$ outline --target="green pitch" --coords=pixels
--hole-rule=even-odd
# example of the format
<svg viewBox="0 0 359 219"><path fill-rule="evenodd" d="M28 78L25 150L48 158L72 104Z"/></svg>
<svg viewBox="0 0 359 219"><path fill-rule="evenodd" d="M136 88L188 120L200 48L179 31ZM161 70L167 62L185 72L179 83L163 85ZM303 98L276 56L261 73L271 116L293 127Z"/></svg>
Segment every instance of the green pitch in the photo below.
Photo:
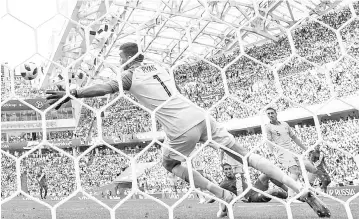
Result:
<svg viewBox="0 0 359 219"><path fill-rule="evenodd" d="M76 197L57 208L57 219L103 219L110 218L109 211L105 208L96 203L91 200L81 200ZM116 212L116 219L163 219L168 218L168 211L162 206L153 201L146 199L132 199L124 203ZM1 218L6 219L51 219L51 214L49 209L35 202L28 200L23 200L19 197L2 205L2 214ZM279 202L272 202L260 204L246 203L236 203L234 207L234 212L235 218L248 219L283 219L287 218L285 208ZM218 203L208 204L198 204L198 200L186 200L175 209L174 214L174 218L179 219L215 219L218 208ZM292 210L294 218L305 219L318 218L306 203L301 204L292 204ZM330 199L323 199L329 206L332 213L332 218L339 219L347 218L344 206ZM359 218L359 197L351 205L352 213L354 218ZM119 200L114 200L102 199L103 202L113 207ZM176 200L165 199L164 202L168 204L173 204ZM52 205L57 201L45 201Z"/></svg>

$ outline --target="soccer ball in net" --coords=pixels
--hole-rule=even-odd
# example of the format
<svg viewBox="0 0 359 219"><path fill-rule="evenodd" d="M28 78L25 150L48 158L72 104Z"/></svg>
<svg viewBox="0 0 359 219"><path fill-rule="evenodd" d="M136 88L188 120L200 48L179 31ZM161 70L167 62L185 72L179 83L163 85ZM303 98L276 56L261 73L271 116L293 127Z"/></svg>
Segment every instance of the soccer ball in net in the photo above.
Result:
<svg viewBox="0 0 359 219"><path fill-rule="evenodd" d="M38 67L34 62L29 62L22 64L20 67L20 73L22 77L26 80L31 80L35 79L38 75L39 68Z"/></svg>

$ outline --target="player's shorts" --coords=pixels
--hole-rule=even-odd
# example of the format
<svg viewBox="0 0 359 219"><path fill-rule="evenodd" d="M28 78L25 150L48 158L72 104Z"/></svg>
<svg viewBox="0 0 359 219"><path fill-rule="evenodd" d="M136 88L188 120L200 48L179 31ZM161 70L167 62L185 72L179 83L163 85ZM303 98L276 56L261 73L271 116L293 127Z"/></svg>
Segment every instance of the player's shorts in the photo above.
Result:
<svg viewBox="0 0 359 219"><path fill-rule="evenodd" d="M207 127L205 119L203 121L192 128L180 136L173 140L169 141L168 145L173 149L177 151L187 157L191 154L195 147L198 142L204 143L208 140ZM222 126L218 123L212 118L210 118L210 123L211 129L212 139L219 144L224 146L230 148L235 144L235 140L233 136ZM175 153L164 147L163 148L163 156L183 162L185 158ZM219 149L213 144L208 144L212 147Z"/></svg>
<svg viewBox="0 0 359 219"><path fill-rule="evenodd" d="M293 166L299 166L299 162L297 157L296 157L292 154L286 151L280 151L278 155L278 162L286 169L288 169Z"/></svg>
<svg viewBox="0 0 359 219"><path fill-rule="evenodd" d="M280 151L278 155L278 161L284 168L288 170L291 167L296 166L300 167L300 164L298 158L292 154L286 151ZM317 170L311 162L306 158L304 158L303 163L304 161L305 169L309 172L313 173Z"/></svg>

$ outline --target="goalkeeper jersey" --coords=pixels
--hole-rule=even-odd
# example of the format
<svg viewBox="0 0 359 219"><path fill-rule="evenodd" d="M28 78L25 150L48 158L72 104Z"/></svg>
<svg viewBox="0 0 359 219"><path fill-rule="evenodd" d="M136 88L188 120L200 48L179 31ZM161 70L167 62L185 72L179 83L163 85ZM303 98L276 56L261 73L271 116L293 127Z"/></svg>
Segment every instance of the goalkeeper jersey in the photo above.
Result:
<svg viewBox="0 0 359 219"><path fill-rule="evenodd" d="M171 140L176 138L183 134L190 129L204 120L205 116L203 111L197 107L182 95L173 96L176 91L175 85L169 73L164 68L159 65L151 63L141 63L141 64L131 68L126 72L125 76L122 80L123 82L124 90L129 90L129 92L135 96L139 103L152 111L161 106L156 113L156 118L163 127L167 137ZM111 85L114 89L118 90L118 83L114 81Z"/></svg>

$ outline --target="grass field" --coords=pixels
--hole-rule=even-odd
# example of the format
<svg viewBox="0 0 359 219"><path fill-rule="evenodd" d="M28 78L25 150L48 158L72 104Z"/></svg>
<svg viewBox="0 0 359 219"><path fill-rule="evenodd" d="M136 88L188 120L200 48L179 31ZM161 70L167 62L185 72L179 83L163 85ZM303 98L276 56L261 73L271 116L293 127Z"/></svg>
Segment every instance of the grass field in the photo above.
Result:
<svg viewBox="0 0 359 219"><path fill-rule="evenodd" d="M168 211L162 206L153 201L146 199L132 199L124 203L116 212L116 219L144 219L161 219L168 218ZM101 219L110 218L109 211L91 200L79 200L76 196L57 209L57 219ZM49 209L33 201L17 198L3 204L1 211L1 218L6 219L44 219L51 218L51 213ZM272 201L268 203L236 203L234 206L234 212L235 218L248 219L282 219L287 218L285 207L278 202ZM186 200L177 207L174 212L174 218L179 219L215 219L218 208L218 203L208 204L198 204L198 200ZM306 203L301 204L292 204L292 210L294 218L305 219L318 218L316 215ZM333 219L343 219L348 218L343 205L330 199L323 199L331 209ZM351 207L352 213L355 219L359 219L359 198L352 202ZM118 200L107 200L101 200L111 206L116 204ZM168 204L173 204L176 200L165 199L164 202ZM56 201L46 201L52 205Z"/></svg>

